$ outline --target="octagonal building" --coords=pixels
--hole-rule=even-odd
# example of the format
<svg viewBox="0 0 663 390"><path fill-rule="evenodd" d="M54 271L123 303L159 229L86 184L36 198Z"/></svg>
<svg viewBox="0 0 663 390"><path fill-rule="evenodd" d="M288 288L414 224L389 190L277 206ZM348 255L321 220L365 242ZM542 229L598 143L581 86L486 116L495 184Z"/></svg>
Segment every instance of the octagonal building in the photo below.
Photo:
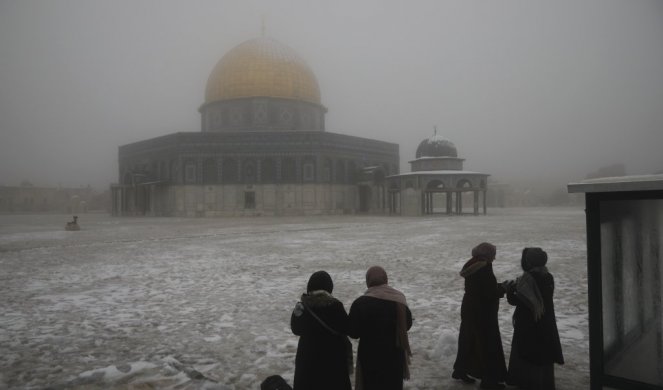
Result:
<svg viewBox="0 0 663 390"><path fill-rule="evenodd" d="M293 49L270 38L261 37L244 42L227 52L214 67L207 81L204 101L199 110L201 117L201 131L174 133L125 145L119 147L119 183L112 186L112 215L190 216L297 215L358 213L389 213L385 176L397 174L399 170L399 150L397 144L325 131L325 115L327 110L321 103L320 90L315 74Z"/></svg>

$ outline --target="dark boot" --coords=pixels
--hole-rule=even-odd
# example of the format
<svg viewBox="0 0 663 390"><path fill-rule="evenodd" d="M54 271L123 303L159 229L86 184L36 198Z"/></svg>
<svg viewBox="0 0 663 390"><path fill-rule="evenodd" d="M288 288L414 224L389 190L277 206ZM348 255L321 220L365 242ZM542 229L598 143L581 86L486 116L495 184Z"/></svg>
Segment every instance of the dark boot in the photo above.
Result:
<svg viewBox="0 0 663 390"><path fill-rule="evenodd" d="M452 376L452 378L459 380L461 380L465 383L470 384L475 382L475 379L474 379L470 377L466 374L458 371L453 371Z"/></svg>

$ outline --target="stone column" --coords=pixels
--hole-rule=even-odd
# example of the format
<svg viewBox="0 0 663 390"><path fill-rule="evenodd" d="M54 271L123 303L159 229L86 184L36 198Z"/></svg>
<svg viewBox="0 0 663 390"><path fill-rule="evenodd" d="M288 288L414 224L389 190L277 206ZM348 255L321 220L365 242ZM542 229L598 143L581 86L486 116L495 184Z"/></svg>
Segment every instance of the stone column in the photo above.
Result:
<svg viewBox="0 0 663 390"><path fill-rule="evenodd" d="M474 215L478 215L479 213L479 191L475 190L474 192L473 190L474 200Z"/></svg>
<svg viewBox="0 0 663 390"><path fill-rule="evenodd" d="M457 214L460 215L462 214L462 193L461 191L457 191L456 194L456 200L457 200L456 204Z"/></svg>
<svg viewBox="0 0 663 390"><path fill-rule="evenodd" d="M451 215L453 210L452 209L452 192L446 191L445 193L446 213L447 215Z"/></svg>

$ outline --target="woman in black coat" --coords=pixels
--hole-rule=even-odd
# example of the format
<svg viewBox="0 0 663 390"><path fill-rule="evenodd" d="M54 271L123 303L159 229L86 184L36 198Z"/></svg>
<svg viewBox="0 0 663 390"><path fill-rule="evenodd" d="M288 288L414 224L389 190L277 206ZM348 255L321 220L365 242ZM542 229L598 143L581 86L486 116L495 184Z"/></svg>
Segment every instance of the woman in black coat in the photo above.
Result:
<svg viewBox="0 0 663 390"><path fill-rule="evenodd" d="M513 316L514 329L511 353L509 363L508 382L523 389L550 390L555 390L554 363L563 364L564 362L556 321L553 302L554 279L545 266L547 262L547 253L539 248L524 248L522 255L521 264L524 272L508 290L507 295L508 302L516 307Z"/></svg>
<svg viewBox="0 0 663 390"><path fill-rule="evenodd" d="M465 291L461 307L461 322L459 335L457 356L452 377L471 384L475 381L470 376L483 379L480 388L489 389L501 389L505 387L501 382L505 381L507 372L498 321L499 299L504 296L505 290L502 285L497 283L491 266L496 254L496 247L489 243L483 243L472 249L472 257L462 268L460 275L465 278Z"/></svg>
<svg viewBox="0 0 663 390"><path fill-rule="evenodd" d="M364 294L353 302L349 313L350 321L349 335L354 338L359 338L355 383L355 390L403 390L403 379L409 379L409 364L411 354L407 332L412 325L412 316L403 293L389 286L386 272L382 267L373 266L366 272L366 283L368 288Z"/></svg>
<svg viewBox="0 0 663 390"><path fill-rule="evenodd" d="M348 348L349 341L346 336L348 328L348 315L342 303L331 295L333 288L333 283L329 274L323 270L313 273L308 282L307 292L301 296L301 302L297 304L291 316L291 329L294 334L300 336L297 351L295 365L294 390L351 390L351 385L349 375Z"/></svg>

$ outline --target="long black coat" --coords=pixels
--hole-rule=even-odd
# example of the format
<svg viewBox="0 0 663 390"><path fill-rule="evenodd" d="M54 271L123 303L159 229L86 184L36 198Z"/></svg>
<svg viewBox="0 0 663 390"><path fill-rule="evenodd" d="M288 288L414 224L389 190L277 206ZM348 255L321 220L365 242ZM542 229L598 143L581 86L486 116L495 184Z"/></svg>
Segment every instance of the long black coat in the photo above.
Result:
<svg viewBox="0 0 663 390"><path fill-rule="evenodd" d="M557 327L553 301L554 279L549 272L529 272L536 282L542 297L544 306L544 315L535 323L531 310L519 299L516 291L509 291L506 298L510 304L516 306L513 317L514 329L513 344L517 346L517 351L511 351L518 353L520 358L534 364L539 365L556 363L560 364L564 363L559 335Z"/></svg>
<svg viewBox="0 0 663 390"><path fill-rule="evenodd" d="M360 339L358 349L357 358L361 367L361 372L363 379L363 390L403 390L403 374L405 362L405 357L403 349L397 346L396 340L397 314L397 306L396 302L365 296L356 299L351 306L349 317L350 321L349 333L350 337ZM406 306L406 324L408 331L412 325L412 313Z"/></svg>
<svg viewBox="0 0 663 390"><path fill-rule="evenodd" d="M294 390L351 390L351 385L348 369L346 349L346 337L334 335L316 320L307 309L298 316L293 312L291 319L291 328L294 334L300 336L295 363ZM342 303L330 295L322 294L316 294L310 295L304 294L301 301L331 328L345 336L348 330L348 315Z"/></svg>
<svg viewBox="0 0 663 390"><path fill-rule="evenodd" d="M498 320L499 299L504 296L505 291L497 282L490 263L469 260L465 265L461 273L465 278L465 291L461 308L461 322L459 335L457 356L454 366L454 370L465 373L488 382L501 382L505 380L507 372Z"/></svg>

